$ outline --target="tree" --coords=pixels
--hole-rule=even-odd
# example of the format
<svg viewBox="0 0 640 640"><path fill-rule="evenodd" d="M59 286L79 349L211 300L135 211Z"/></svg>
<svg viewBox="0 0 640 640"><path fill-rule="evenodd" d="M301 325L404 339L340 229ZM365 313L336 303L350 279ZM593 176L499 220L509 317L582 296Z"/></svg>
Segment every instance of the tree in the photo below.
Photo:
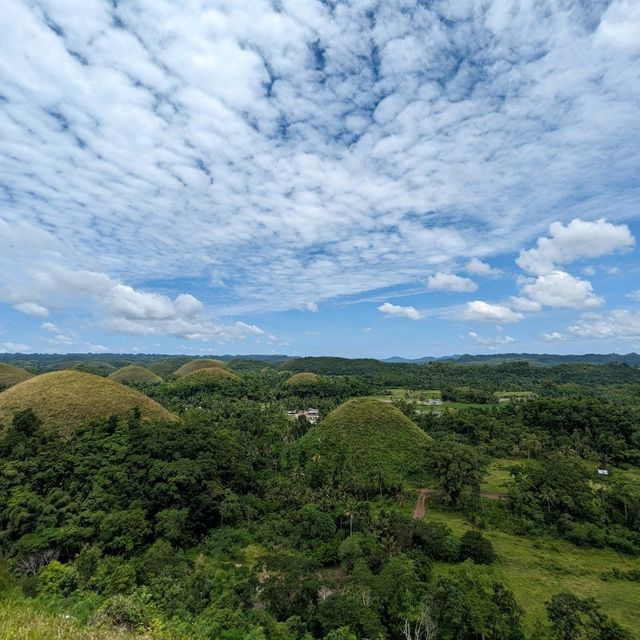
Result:
<svg viewBox="0 0 640 640"><path fill-rule="evenodd" d="M477 564L490 564L495 561L496 555L491 541L484 537L479 531L473 530L468 530L462 537L460 541L460 560L470 559Z"/></svg>
<svg viewBox="0 0 640 640"><path fill-rule="evenodd" d="M480 483L484 475L487 462L473 447L452 441L435 441L428 452L427 467L434 476L439 487L443 490L445 499L455 505L460 502L463 492L467 491L473 494L478 494L480 489Z"/></svg>
<svg viewBox="0 0 640 640"><path fill-rule="evenodd" d="M631 640L632 636L625 630L601 612L599 606L593 598L580 598L569 592L562 592L553 596L547 604L547 612L550 622L551 632L553 640Z"/></svg>
<svg viewBox="0 0 640 640"><path fill-rule="evenodd" d="M438 579L433 595L433 607L435 619L439 629L438 640L522 640L524 636L521 625L522 610L518 605L511 591L489 577L482 568L467 561L449 574Z"/></svg>

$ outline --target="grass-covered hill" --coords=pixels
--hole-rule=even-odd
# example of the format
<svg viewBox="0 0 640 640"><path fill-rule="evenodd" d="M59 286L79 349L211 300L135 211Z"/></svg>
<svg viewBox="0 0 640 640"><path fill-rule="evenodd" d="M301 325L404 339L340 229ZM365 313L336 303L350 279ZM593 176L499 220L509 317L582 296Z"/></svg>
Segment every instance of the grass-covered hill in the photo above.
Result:
<svg viewBox="0 0 640 640"><path fill-rule="evenodd" d="M308 372L301 372L299 373L295 373L285 380L284 384L291 386L307 385L312 384L316 384L321 380L317 374Z"/></svg>
<svg viewBox="0 0 640 640"><path fill-rule="evenodd" d="M225 367L224 363L219 360L203 358L201 359L192 360L183 365L174 372L177 377L183 377L202 369L214 368L219 367Z"/></svg>
<svg viewBox="0 0 640 640"><path fill-rule="evenodd" d="M382 488L388 488L403 482L422 466L431 438L398 409L386 403L370 398L356 398L342 404L317 425L310 429L294 446L305 469L310 483L318 485L331 479L332 483L357 493L371 494Z"/></svg>
<svg viewBox="0 0 640 640"><path fill-rule="evenodd" d="M241 380L240 376L229 370L221 367L211 367L209 368L199 369L180 378L177 382L177 386L182 389L188 388L193 390L198 389L205 389L218 386L227 383Z"/></svg>
<svg viewBox="0 0 640 640"><path fill-rule="evenodd" d="M32 377L32 374L23 369L4 363L0 363L0 389L12 386Z"/></svg>
<svg viewBox="0 0 640 640"><path fill-rule="evenodd" d="M136 384L157 383L162 382L162 378L146 368L138 365L128 365L113 372L109 377L114 380L121 383L131 383Z"/></svg>
<svg viewBox="0 0 640 640"><path fill-rule="evenodd" d="M15 412L27 409L32 409L45 427L59 431L63 437L70 437L76 426L92 420L101 420L112 415L127 416L136 408L141 411L142 419L175 419L174 415L152 399L111 379L76 371L61 371L39 375L18 384L0 393L0 425L9 423Z"/></svg>

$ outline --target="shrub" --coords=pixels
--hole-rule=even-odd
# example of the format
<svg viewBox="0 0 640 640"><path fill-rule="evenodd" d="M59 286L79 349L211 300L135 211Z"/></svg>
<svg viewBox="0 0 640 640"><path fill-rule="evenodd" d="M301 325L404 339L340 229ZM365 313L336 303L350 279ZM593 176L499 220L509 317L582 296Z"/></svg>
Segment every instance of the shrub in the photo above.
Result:
<svg viewBox="0 0 640 640"><path fill-rule="evenodd" d="M477 564L490 564L495 561L496 555L491 541L484 537L479 531L473 530L468 530L462 537L460 541L459 554L460 561L470 559Z"/></svg>

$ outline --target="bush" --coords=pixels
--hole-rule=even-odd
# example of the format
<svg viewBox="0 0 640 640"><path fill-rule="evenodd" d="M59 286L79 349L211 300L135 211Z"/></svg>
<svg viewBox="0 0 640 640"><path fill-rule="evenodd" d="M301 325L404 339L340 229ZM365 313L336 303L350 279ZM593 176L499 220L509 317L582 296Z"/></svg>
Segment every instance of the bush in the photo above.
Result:
<svg viewBox="0 0 640 640"><path fill-rule="evenodd" d="M150 596L145 590L140 590L131 594L127 595L118 594L111 597L106 601L100 609L98 615L98 619L100 623L130 630L144 630L149 628L152 618L149 606Z"/></svg>
<svg viewBox="0 0 640 640"><path fill-rule="evenodd" d="M470 559L477 564L492 564L496 559L496 555L491 541L484 537L479 531L473 530L469 530L461 538L459 550L459 557L461 561Z"/></svg>

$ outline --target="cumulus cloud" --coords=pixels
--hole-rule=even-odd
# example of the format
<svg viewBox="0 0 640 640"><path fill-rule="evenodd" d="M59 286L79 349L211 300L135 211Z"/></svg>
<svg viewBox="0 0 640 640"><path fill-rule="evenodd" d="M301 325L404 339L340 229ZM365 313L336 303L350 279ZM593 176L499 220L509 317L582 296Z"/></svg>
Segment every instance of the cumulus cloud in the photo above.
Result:
<svg viewBox="0 0 640 640"><path fill-rule="evenodd" d="M399 306L386 302L377 307L380 312L394 316L405 317L415 321L423 318L423 314L414 307L412 306Z"/></svg>
<svg viewBox="0 0 640 640"><path fill-rule="evenodd" d="M625 294L627 298L628 298L635 301L640 302L640 289L638 289Z"/></svg>
<svg viewBox="0 0 640 640"><path fill-rule="evenodd" d="M556 331L551 332L542 334L543 339L548 342L555 342L562 341L566 339L566 335Z"/></svg>
<svg viewBox="0 0 640 640"><path fill-rule="evenodd" d="M466 271L471 274L484 277L497 277L502 274L501 270L492 267L487 263L479 259L474 257L467 264L465 268Z"/></svg>
<svg viewBox="0 0 640 640"><path fill-rule="evenodd" d="M515 311L504 305L494 304L479 300L467 302L462 315L463 319L468 320L486 322L507 323L520 321L524 318L523 314Z"/></svg>
<svg viewBox="0 0 640 640"><path fill-rule="evenodd" d="M471 331L468 335L471 340L476 344L488 347L492 349L511 344L516 341L514 337L510 336L500 336L490 337L479 335L477 332Z"/></svg>
<svg viewBox="0 0 640 640"><path fill-rule="evenodd" d="M621 310L619 309L601 313L591 312L582 314L578 322L570 327L570 331L574 334L581 337L602 339L613 338L629 340L636 340L640 339L640 312L634 312L627 310Z"/></svg>
<svg viewBox="0 0 640 640"><path fill-rule="evenodd" d="M573 276L563 271L553 271L544 275L540 275L532 282L523 286L522 291L532 302L542 306L580 308L591 308L604 305L604 299L594 294L591 282Z"/></svg>
<svg viewBox="0 0 640 640"><path fill-rule="evenodd" d="M635 241L628 227L623 224L612 224L602 218L595 221L587 221L579 219L574 219L565 226L560 222L553 222L549 227L550 237L540 237L537 242L537 246L531 249L521 251L517 263L522 269L531 273L543 275L556 271L558 266L571 263L582 258L596 258L634 247Z"/></svg>
<svg viewBox="0 0 640 640"><path fill-rule="evenodd" d="M310 312L312 313L316 313L319 309L319 308L316 302L310 301L305 304L305 309Z"/></svg>
<svg viewBox="0 0 640 640"><path fill-rule="evenodd" d="M439 272L428 277L426 283L428 289L435 291L464 292L475 292L478 288L477 284L470 279L449 273Z"/></svg>

